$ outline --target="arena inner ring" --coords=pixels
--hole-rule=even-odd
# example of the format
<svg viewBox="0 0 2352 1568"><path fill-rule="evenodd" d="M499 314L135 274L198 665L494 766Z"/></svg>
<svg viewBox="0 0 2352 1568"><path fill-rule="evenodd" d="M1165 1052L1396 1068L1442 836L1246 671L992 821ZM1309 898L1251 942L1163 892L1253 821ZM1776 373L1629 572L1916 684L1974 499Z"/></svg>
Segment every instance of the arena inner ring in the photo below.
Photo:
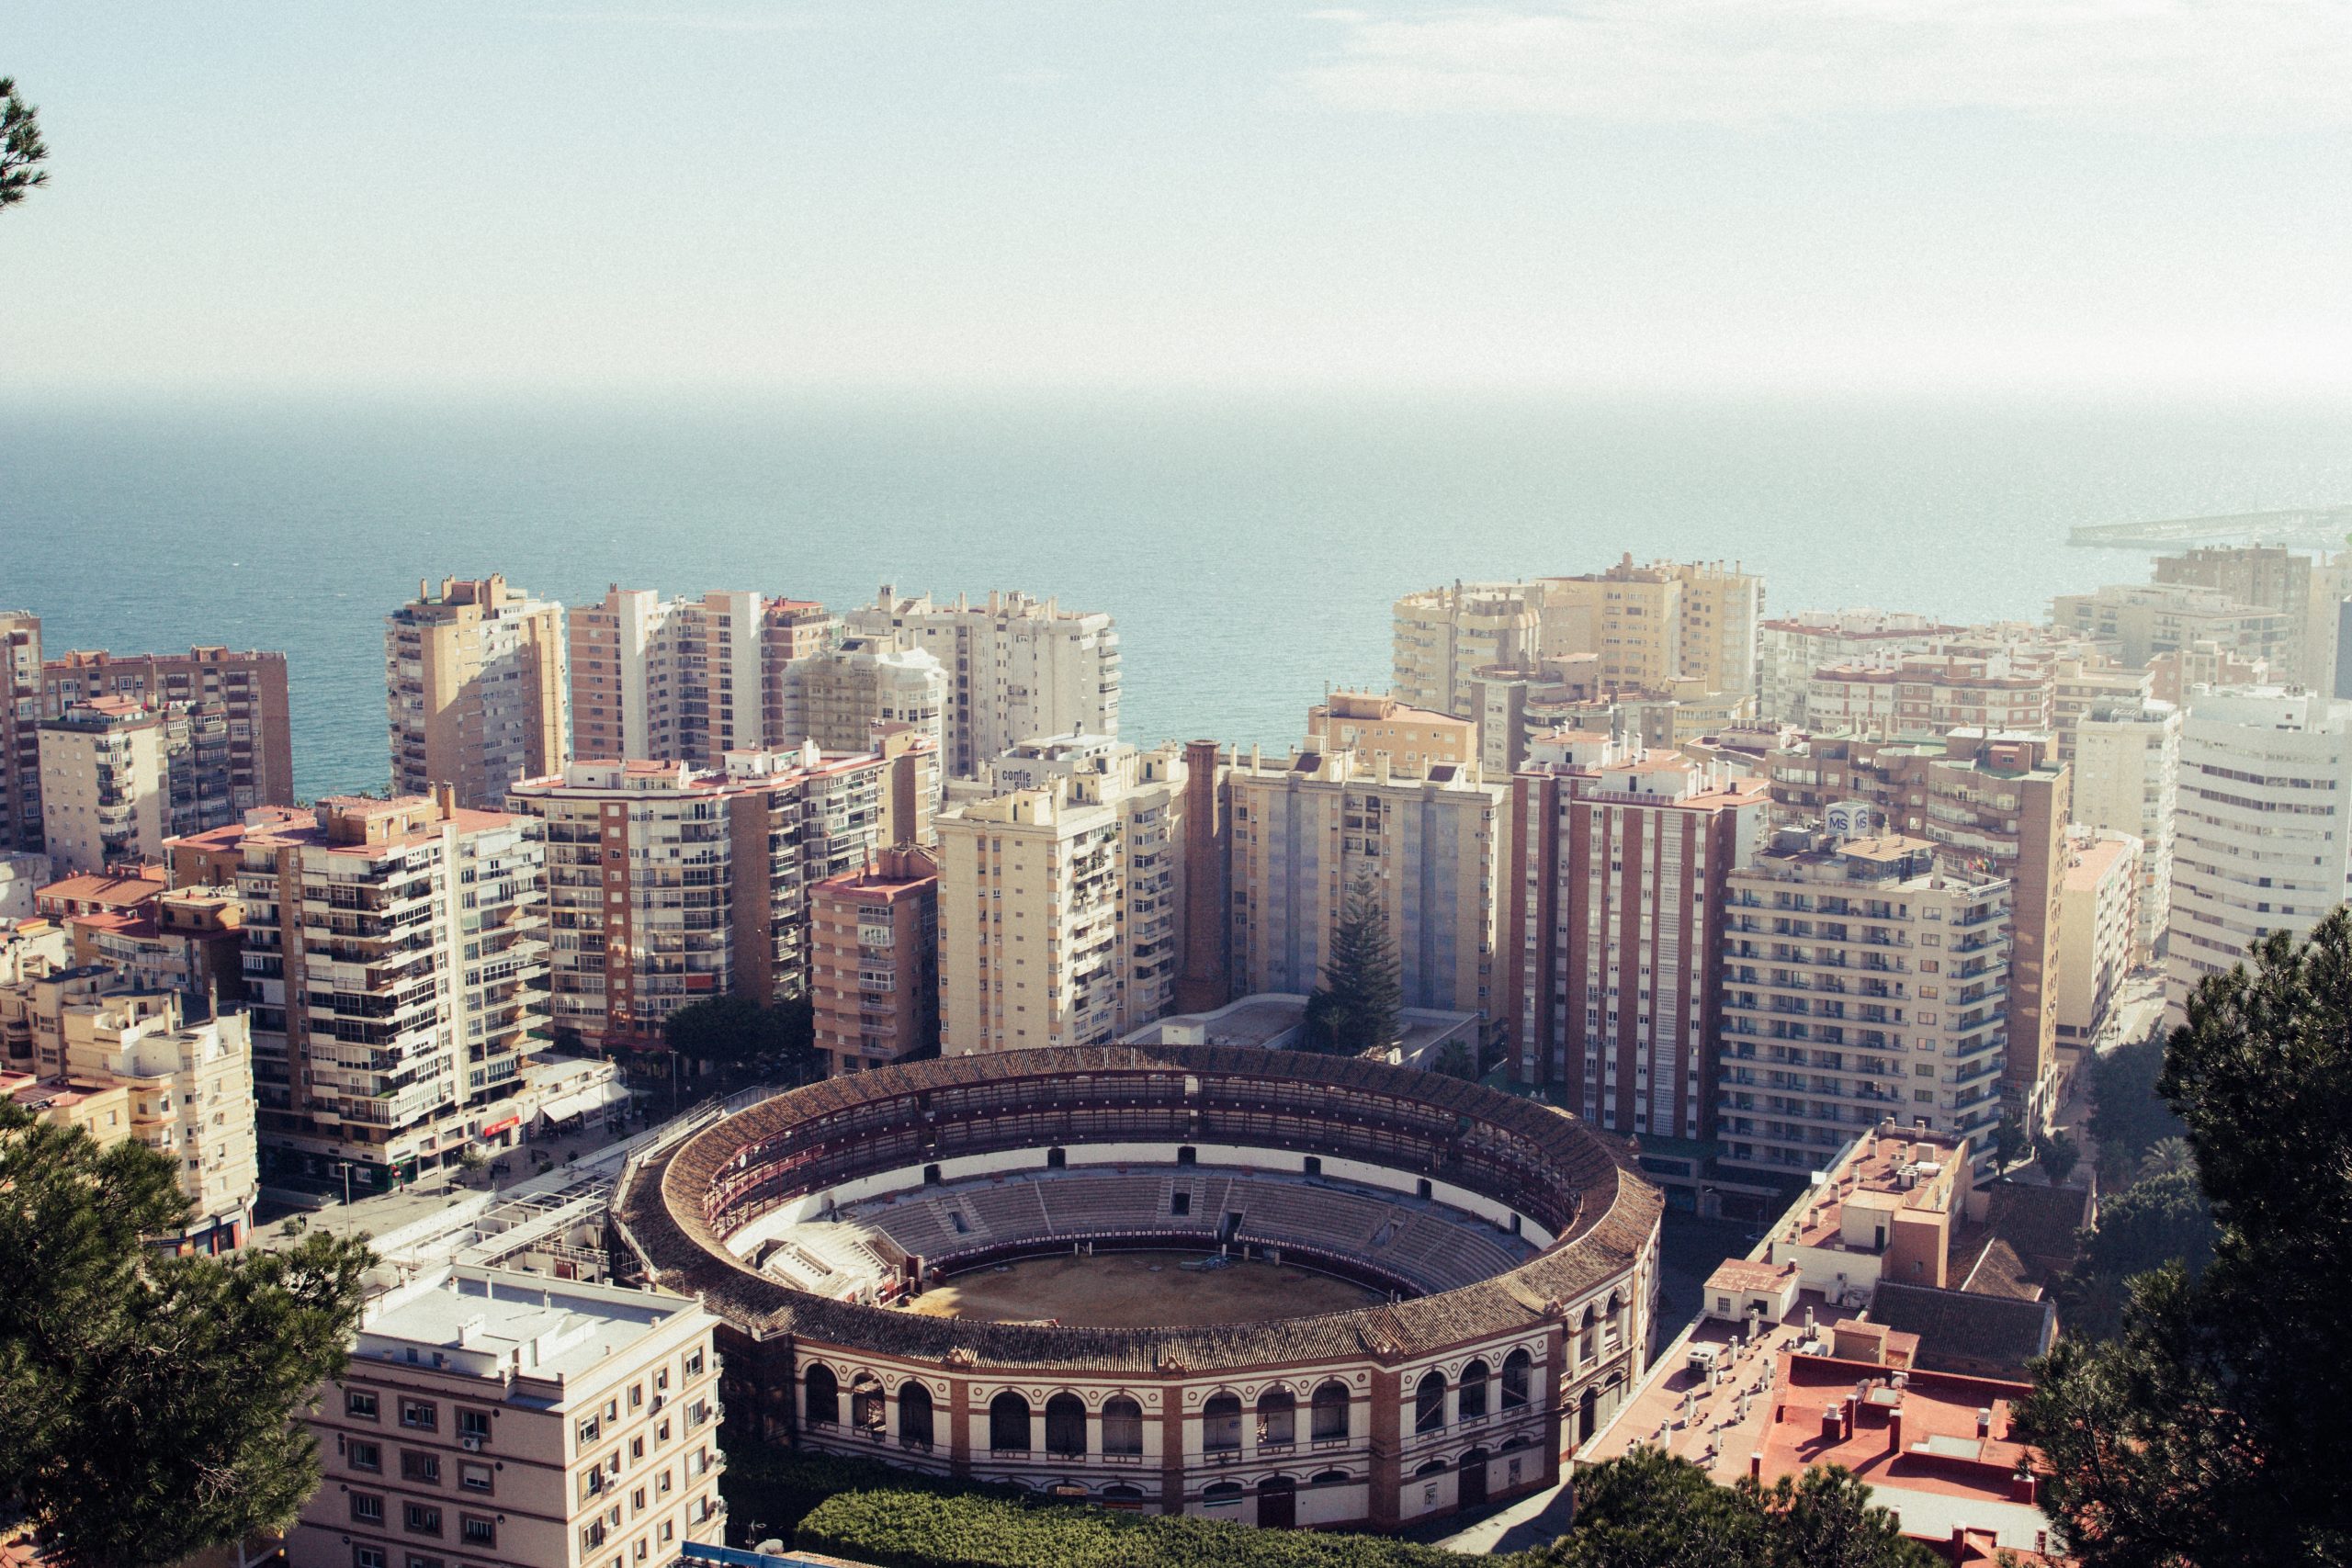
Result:
<svg viewBox="0 0 2352 1568"><path fill-rule="evenodd" d="M956 1057L832 1078L742 1110L631 1170L615 1201L616 1251L645 1278L701 1297L722 1317L727 1416L774 1438L930 1471L1002 1480L1111 1506L1287 1524L1389 1528L1556 1481L1562 1459L1631 1393L1650 1344L1660 1201L1621 1144L1561 1111L1457 1080L1368 1061L1227 1047L1116 1045ZM1188 1323L1153 1305L1217 1290L1204 1275L1155 1270L1138 1325L927 1314L923 1296L1015 1260L1123 1251L1248 1256L1342 1282L1363 1304L1318 1311L1313 1291L1277 1282L1274 1310Z"/></svg>

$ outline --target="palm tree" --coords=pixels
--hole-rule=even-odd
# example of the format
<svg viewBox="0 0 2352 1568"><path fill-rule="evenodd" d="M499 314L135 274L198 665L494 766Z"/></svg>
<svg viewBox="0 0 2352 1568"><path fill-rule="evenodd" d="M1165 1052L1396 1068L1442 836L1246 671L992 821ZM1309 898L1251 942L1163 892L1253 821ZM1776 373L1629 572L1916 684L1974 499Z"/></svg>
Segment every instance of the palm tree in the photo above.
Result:
<svg viewBox="0 0 2352 1568"><path fill-rule="evenodd" d="M2164 1139L2152 1145L2140 1163L2138 1174L2142 1179L2177 1173L2193 1173L2195 1169L2194 1151L2185 1138L2176 1136Z"/></svg>

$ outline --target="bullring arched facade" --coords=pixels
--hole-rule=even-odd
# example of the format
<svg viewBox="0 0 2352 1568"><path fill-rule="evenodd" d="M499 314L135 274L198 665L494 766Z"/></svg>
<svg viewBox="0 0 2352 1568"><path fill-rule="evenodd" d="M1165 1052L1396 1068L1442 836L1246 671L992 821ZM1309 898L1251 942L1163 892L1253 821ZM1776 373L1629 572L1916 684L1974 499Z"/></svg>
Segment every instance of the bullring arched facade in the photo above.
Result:
<svg viewBox="0 0 2352 1568"><path fill-rule="evenodd" d="M805 1448L883 1459L911 1469L1007 1481L1076 1500L1261 1523L1390 1528L1555 1482L1565 1455L1615 1411L1639 1378L1651 1339L1660 1202L1621 1145L1559 1111L1455 1080L1368 1062L1217 1047L1097 1047L953 1058L831 1079L729 1117L636 1173L615 1210L619 1242L665 1287L700 1293L725 1322L727 1417ZM938 1319L817 1294L761 1273L739 1251L741 1238L797 1214L976 1172L1023 1180L1056 1170L1170 1170L1183 1166L1312 1182L1341 1170L1355 1186L1429 1200L1523 1243L1532 1256L1490 1278L1361 1310L1195 1328L1107 1329ZM1041 1252L1092 1237L1056 1233L1025 1239ZM1359 1259L1348 1273L1379 1283L1377 1263Z"/></svg>

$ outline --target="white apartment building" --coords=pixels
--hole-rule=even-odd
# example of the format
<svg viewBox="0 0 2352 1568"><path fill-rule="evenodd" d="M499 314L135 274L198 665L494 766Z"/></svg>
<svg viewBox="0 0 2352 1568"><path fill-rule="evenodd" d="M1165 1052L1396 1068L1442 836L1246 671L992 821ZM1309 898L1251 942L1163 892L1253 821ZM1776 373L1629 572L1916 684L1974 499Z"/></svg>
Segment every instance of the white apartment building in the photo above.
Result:
<svg viewBox="0 0 2352 1568"><path fill-rule="evenodd" d="M828 751L854 752L870 749L876 724L902 724L930 741L935 754L944 755L950 679L937 658L920 649L902 649L890 639L855 636L829 650L791 661L784 671L785 745L812 741Z"/></svg>
<svg viewBox="0 0 2352 1568"><path fill-rule="evenodd" d="M950 681L943 716L944 773L953 778L978 777L984 763L1027 738L1074 732L1118 735L1121 672L1118 635L1108 614L1064 611L1056 600L995 591L978 604L960 595L954 603L935 602L930 594L901 596L885 583L873 604L850 611L844 624L850 633L930 654Z"/></svg>
<svg viewBox="0 0 2352 1568"><path fill-rule="evenodd" d="M486 579L420 582L418 596L386 619L385 668L393 795L424 796L444 784L454 786L458 805L493 809L513 780L560 767L569 755L570 727L563 606L512 588L497 573Z"/></svg>
<svg viewBox="0 0 2352 1568"><path fill-rule="evenodd" d="M1139 754L1130 747L1044 778L1040 784L952 809L937 820L943 1054L1110 1043L1173 1010L1184 934L1187 761L1182 749L1171 746Z"/></svg>
<svg viewBox="0 0 2352 1568"><path fill-rule="evenodd" d="M333 1179L348 1170L357 1191L452 1161L469 1143L513 1128L504 1106L519 1088L523 1049L548 1024L544 832L532 818L460 808L447 786L429 798L326 797L310 812L262 808L244 825L175 843L236 854L262 1148L277 1168Z"/></svg>
<svg viewBox="0 0 2352 1568"><path fill-rule="evenodd" d="M259 1188L251 1042L247 1016L233 1011L199 1021L187 1021L177 992L119 988L62 1007L61 1021L66 1077L122 1086L130 1090L132 1135L172 1162L192 1207L182 1243L204 1252L239 1247L247 1239Z"/></svg>
<svg viewBox="0 0 2352 1568"><path fill-rule="evenodd" d="M1836 725L1817 725L1807 716L1808 684L1816 671L1830 665L1888 670L1905 654L1928 651L1939 637L1960 632L1958 627L1936 623L1925 616L1863 608L1832 612L1804 611L1763 621L1758 626L1758 717L1815 728L1835 728Z"/></svg>
<svg viewBox="0 0 2352 1568"><path fill-rule="evenodd" d="M79 705L39 727L42 825L48 852L58 876L96 873L117 862L158 856L170 828L170 785L164 716L129 698L101 698Z"/></svg>
<svg viewBox="0 0 2352 1568"><path fill-rule="evenodd" d="M2152 699L2111 707L2093 707L2075 722L2073 821L2085 826L2127 834L2140 840L2138 893L2135 901L2134 964L2152 964L2163 950L2172 898L2182 715L2174 705Z"/></svg>
<svg viewBox="0 0 2352 1568"><path fill-rule="evenodd" d="M775 739L767 734L766 691L772 664L790 645L779 646L771 628L771 607L795 605L749 592L711 592L697 598L665 600L650 590L611 588L597 604L574 607L569 614L569 665L573 755L585 760L678 760L712 766L730 749L756 749Z"/></svg>
<svg viewBox="0 0 2352 1568"><path fill-rule="evenodd" d="M2059 977L2054 1001L2059 1043L2078 1048L2093 1045L2108 1021L2123 982L2132 967L2138 932L2136 914L2141 843L2129 834L2076 828L2070 830L2055 947L2059 955Z"/></svg>
<svg viewBox="0 0 2352 1568"><path fill-rule="evenodd" d="M431 1274L368 1303L344 1374L320 1390L310 1421L323 1476L287 1539L289 1562L335 1568L667 1568L685 1543L723 1544L717 1319L690 1299L653 1292L558 1280L542 1274L458 1266Z"/></svg>
<svg viewBox="0 0 2352 1568"><path fill-rule="evenodd" d="M2347 828L2352 825L2352 705L2277 686L2193 691L2182 728L2165 986L2168 1021L2182 1021L2188 998L2202 978L2234 967L2254 941L2276 930L2304 935L2347 897Z"/></svg>
<svg viewBox="0 0 2352 1568"><path fill-rule="evenodd" d="M2011 883L1936 872L1935 844L1899 834L1839 840L1805 827L1776 833L1771 846L1727 878L1717 1123L1725 1164L1788 1174L1824 1169L1840 1148L1886 1118L1973 1143L1979 1173L1990 1173L1992 1130L1999 1120L2010 947Z"/></svg>

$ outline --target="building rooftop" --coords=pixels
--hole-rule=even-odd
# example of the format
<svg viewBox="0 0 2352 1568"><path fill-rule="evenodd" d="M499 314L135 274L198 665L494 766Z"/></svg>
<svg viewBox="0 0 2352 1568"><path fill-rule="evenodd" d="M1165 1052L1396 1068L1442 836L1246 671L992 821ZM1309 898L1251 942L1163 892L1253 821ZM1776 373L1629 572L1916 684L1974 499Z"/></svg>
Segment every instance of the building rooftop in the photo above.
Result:
<svg viewBox="0 0 2352 1568"><path fill-rule="evenodd" d="M2028 1362L2048 1351L2058 1332L2054 1307L2047 1301L2030 1301L1881 1280L1875 1288L1869 1314L1873 1321L1918 1337L1916 1364L1925 1370L2023 1379Z"/></svg>
<svg viewBox="0 0 2352 1568"><path fill-rule="evenodd" d="M2113 873L2118 864L2130 857L2132 845L2121 839L2099 839L2089 842L2070 844L2064 886L2069 891L2093 891Z"/></svg>
<svg viewBox="0 0 2352 1568"><path fill-rule="evenodd" d="M557 1280L545 1275L459 1266L381 1297L365 1314L353 1353L354 1366L369 1361L430 1365L440 1371L487 1377L514 1373L558 1381L589 1372L615 1354L680 1314L697 1310L691 1300L639 1291Z"/></svg>
<svg viewBox="0 0 2352 1568"><path fill-rule="evenodd" d="M131 911L162 897L167 886L163 867L140 867L136 871L118 870L67 877L36 889L36 907L49 912L71 904L117 911Z"/></svg>
<svg viewBox="0 0 2352 1568"><path fill-rule="evenodd" d="M1959 1145L1920 1131L1890 1126L1861 1136L1851 1145L1849 1155L1806 1200L1804 1210L1784 1224L1781 1238L1806 1247L1838 1250L1853 1245L1858 1227L1847 1224L1849 1217L1889 1215L1904 1212L1942 1214L1954 1213L1955 1179L1968 1165Z"/></svg>
<svg viewBox="0 0 2352 1568"><path fill-rule="evenodd" d="M1746 1258L1729 1258L1719 1266L1705 1282L1709 1292L1722 1292L1733 1294L1778 1293L1800 1272L1793 1263L1777 1265Z"/></svg>

